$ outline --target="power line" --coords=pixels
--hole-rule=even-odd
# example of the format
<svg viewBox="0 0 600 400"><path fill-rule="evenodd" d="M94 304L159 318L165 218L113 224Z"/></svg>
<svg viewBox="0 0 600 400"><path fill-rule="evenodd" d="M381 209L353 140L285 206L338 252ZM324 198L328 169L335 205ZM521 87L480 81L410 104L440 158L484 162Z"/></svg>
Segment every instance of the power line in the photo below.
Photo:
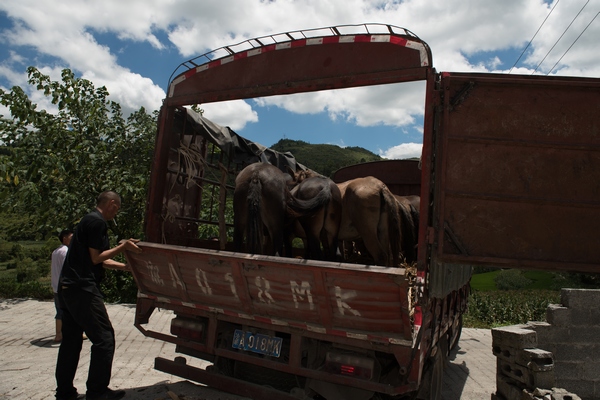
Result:
<svg viewBox="0 0 600 400"><path fill-rule="evenodd" d="M571 45L563 54L559 59L548 72L546 75L549 75L559 63L562 59L573 46L583 34L587 29L600 13L599 11L583 30L580 34Z"/></svg>
<svg viewBox="0 0 600 400"><path fill-rule="evenodd" d="M563 32L561 35L550 49L548 52L536 67L532 74L533 75L541 65L550 53L561 39L573 23L578 17L585 8L589 2L591 0L588 0L573 19L571 22Z"/></svg>
<svg viewBox="0 0 600 400"><path fill-rule="evenodd" d="M557 0L555 4L550 11L529 42L511 68L508 73L510 74L511 72L517 64L524 54L527 49L531 44L534 39L553 11L558 4L560 0Z"/></svg>

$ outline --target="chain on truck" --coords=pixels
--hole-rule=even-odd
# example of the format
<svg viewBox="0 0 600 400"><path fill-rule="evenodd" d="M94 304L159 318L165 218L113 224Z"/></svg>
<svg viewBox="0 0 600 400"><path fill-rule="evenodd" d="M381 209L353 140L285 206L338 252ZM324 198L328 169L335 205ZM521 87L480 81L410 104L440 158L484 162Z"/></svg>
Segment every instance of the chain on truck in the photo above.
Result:
<svg viewBox="0 0 600 400"><path fill-rule="evenodd" d="M599 269L600 247L595 229L600 225L600 131L592 116L598 115L599 79L435 72L429 46L410 31L390 25L363 24L269 35L227 46L182 63L171 77L167 96L160 112L141 254L126 254L139 290L135 326L147 336L173 343L180 356L173 359L156 358L154 368L222 390L257 399L441 399L444 362L459 340L473 265L587 272ZM415 266L384 267L237 253L231 251L233 181L238 171L251 162L261 161L297 167L292 156L274 152L206 119L188 106L223 101L416 81L424 83L423 146L420 169L410 162L394 161L359 165L336 172L337 180L377 174L389 187L421 195L418 260ZM174 312L169 333L151 329L150 322L156 308Z"/></svg>

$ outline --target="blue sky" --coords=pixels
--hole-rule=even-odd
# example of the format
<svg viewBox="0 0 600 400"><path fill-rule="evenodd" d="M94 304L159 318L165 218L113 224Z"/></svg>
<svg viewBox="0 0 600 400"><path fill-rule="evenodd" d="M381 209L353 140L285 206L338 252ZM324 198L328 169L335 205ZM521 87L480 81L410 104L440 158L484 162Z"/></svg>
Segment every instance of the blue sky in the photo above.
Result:
<svg viewBox="0 0 600 400"><path fill-rule="evenodd" d="M438 71L485 72L531 74L543 59L535 74L543 74L600 77L600 0L476 0L414 0L396 1L337 0L271 1L249 0L176 0L169 2L158 0L107 0L101 1L63 0L56 2L33 0L3 0L0 4L0 88L6 90L17 84L29 91L26 82L26 67L33 65L57 80L65 67L100 86L105 85L113 98L129 111L143 106L150 110L158 109L165 95L169 77L179 63L214 49L254 37L289 31L345 24L386 23L407 28L429 44L433 54L433 65ZM203 105L205 116L220 124L229 126L241 135L268 146L284 137L314 143L328 143L343 146L359 146L389 158L406 158L420 155L424 85L418 83L260 99ZM41 107L53 111L51 104L34 90L29 96ZM515 68L509 71L535 34L537 34ZM8 116L7 110L0 107L0 114Z"/></svg>

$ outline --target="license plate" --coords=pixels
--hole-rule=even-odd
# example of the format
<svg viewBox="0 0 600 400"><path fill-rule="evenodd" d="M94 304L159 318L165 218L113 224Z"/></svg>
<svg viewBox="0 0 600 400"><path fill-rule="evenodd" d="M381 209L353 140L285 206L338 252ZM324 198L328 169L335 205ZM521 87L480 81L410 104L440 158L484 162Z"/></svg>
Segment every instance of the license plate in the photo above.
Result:
<svg viewBox="0 0 600 400"><path fill-rule="evenodd" d="M283 341L282 338L267 336L269 335L258 334L254 334L250 332L239 330L235 330L233 340L232 347L238 349L276 357L280 356Z"/></svg>

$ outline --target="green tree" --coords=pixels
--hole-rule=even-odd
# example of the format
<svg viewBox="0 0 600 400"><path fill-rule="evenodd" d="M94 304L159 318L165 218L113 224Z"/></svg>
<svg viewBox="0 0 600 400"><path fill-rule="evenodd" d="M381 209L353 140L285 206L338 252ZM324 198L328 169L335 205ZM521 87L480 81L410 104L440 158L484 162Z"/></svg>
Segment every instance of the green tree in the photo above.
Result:
<svg viewBox="0 0 600 400"><path fill-rule="evenodd" d="M110 225L116 239L141 236L143 215L156 131L156 112L149 115L143 107L125 119L119 104L108 99L109 93L105 87L95 88L91 81L76 77L68 68L62 71L61 81L53 81L34 67L28 67L28 83L46 96L57 109L50 111L40 109L29 98L23 89L17 86L8 91L0 90L0 103L10 110L11 117L0 116L0 141L5 147L0 155L0 204L4 212L31 216L40 239L45 239L67 225L73 225L93 206L96 195L104 190L114 190L122 195L123 207L118 217L118 226Z"/></svg>

